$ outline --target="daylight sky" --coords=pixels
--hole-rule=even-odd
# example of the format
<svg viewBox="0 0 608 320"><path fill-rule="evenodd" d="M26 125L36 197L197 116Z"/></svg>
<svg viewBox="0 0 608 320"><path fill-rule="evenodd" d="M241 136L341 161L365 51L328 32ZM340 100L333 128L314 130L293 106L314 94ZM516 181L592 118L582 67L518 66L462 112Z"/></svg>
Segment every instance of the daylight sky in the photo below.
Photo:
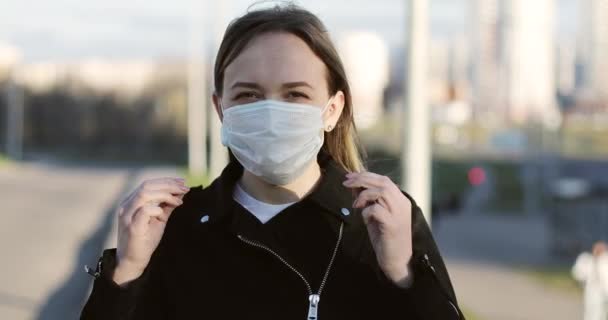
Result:
<svg viewBox="0 0 608 320"><path fill-rule="evenodd" d="M131 58L180 57L187 55L189 23L193 12L202 12L210 36L218 34L215 19L221 11L224 17L220 25L244 12L254 0L223 0L223 11L219 8L218 1L205 1L202 6L200 0L60 0L46 1L22 0L0 0L0 41L18 47L22 52L26 61L60 61L90 57ZM300 0L295 2L318 14L335 36L354 30L366 30L376 32L392 46L400 46L404 41L405 0ZM430 0L430 13L432 36L437 37L447 37L465 34L468 9L471 0ZM558 0L556 30L559 38L573 37L576 28L577 0Z"/></svg>

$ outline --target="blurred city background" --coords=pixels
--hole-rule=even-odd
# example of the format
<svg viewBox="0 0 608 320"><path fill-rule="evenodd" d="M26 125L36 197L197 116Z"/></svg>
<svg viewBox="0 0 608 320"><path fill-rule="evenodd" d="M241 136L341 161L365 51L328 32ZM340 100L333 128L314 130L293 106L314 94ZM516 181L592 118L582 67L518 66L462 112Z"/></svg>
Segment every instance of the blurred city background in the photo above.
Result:
<svg viewBox="0 0 608 320"><path fill-rule="evenodd" d="M76 319L93 280L81 270L84 264L94 265L103 248L116 246L114 207L145 178L169 175L187 176L189 185L208 184L226 164L226 150L219 142L220 123L210 103L212 61L228 21L245 12L253 0L191 1L31 1L3 0L0 4L0 193L3 206L0 227L0 319ZM428 208L433 231L447 263L460 302L470 319L582 319L582 290L569 274L576 255L598 240L608 240L608 0L429 0L424 20L423 75L419 84L430 123L431 187ZM317 14L326 23L346 66L354 94L355 118L369 156L368 169L386 175L404 186L402 163L407 162L405 121L412 70L410 8L405 0L347 1L302 0L295 2Z"/></svg>

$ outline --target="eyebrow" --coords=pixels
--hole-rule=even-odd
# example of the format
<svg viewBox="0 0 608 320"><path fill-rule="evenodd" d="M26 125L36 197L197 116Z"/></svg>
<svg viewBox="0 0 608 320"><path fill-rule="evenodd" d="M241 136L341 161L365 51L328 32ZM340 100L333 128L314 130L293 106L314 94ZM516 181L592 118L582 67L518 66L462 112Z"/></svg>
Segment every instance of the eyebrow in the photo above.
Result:
<svg viewBox="0 0 608 320"><path fill-rule="evenodd" d="M304 81L300 81L298 82L291 82L283 84L284 89L285 88L289 88L302 87L302 86L311 88L312 90L312 86L308 83Z"/></svg>
<svg viewBox="0 0 608 320"><path fill-rule="evenodd" d="M232 89L239 88L237 87L255 89L261 90L262 88L259 84L251 82L235 82L231 87ZM284 88L289 88L302 87L302 86L306 87L313 88L310 84L304 81L299 81L295 82L291 82L285 83L281 86Z"/></svg>

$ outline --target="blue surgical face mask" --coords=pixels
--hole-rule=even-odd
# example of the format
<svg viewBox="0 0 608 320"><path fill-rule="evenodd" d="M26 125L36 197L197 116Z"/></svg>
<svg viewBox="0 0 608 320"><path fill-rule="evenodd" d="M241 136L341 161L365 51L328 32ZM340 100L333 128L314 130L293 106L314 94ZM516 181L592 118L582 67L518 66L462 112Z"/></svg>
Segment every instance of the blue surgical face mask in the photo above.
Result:
<svg viewBox="0 0 608 320"><path fill-rule="evenodd" d="M324 142L324 127L323 114L330 104L331 98L323 109L313 105L293 103L275 100L263 100L252 103L234 106L223 110L223 118L221 136L222 144L228 147L245 169L269 183L276 185L285 185L293 181L300 176L317 155Z"/></svg>

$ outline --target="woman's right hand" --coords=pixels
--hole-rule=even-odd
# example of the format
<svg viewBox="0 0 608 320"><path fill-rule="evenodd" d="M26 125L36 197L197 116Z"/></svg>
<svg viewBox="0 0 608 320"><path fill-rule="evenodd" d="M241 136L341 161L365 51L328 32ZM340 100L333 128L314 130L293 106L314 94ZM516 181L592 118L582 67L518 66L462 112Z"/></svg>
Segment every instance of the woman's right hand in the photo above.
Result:
<svg viewBox="0 0 608 320"><path fill-rule="evenodd" d="M188 192L189 188L185 186L183 178L158 178L144 181L121 203L117 210L118 222L118 241L116 257L117 263L112 278L118 285L123 286L140 276L149 262L163 235L168 218L175 208L181 205L184 194Z"/></svg>

